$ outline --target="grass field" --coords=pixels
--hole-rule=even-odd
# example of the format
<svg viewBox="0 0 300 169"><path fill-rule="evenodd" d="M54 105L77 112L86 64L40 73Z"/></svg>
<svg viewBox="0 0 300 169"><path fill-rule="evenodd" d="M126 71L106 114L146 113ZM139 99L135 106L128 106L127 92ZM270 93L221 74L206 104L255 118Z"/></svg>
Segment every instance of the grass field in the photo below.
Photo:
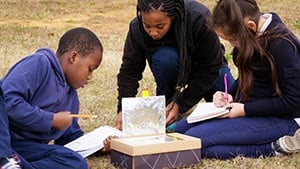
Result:
<svg viewBox="0 0 300 169"><path fill-rule="evenodd" d="M122 49L130 20L135 16L135 10L136 0L48 0L0 0L0 78L4 75L13 64L21 58L33 52L40 47L49 47L55 50L60 36L66 31L71 28L79 26L90 28L99 36L104 46L104 56L103 61L99 69L94 72L92 81L86 88L78 90L81 103L80 113L98 114L100 118L87 120L79 119L83 129L87 132L101 125L109 125L114 126L116 117L117 93L116 77L121 63ZM240 157L230 160L203 160L202 164L189 167L191 168L264 168L281 169L286 168L293 169L300 168L300 154L296 154L291 156L252 159ZM300 38L300 16L298 12L299 8L299 0L257 0L263 12L273 11L278 13L291 30ZM87 158L91 169L115 168L110 163L110 155ZM144 74L144 78L140 83L141 88L149 88L151 93L154 94L154 86L153 79L148 68ZM212 9L215 1L210 0L204 0L200 1ZM224 42L228 53L230 52L230 46Z"/></svg>

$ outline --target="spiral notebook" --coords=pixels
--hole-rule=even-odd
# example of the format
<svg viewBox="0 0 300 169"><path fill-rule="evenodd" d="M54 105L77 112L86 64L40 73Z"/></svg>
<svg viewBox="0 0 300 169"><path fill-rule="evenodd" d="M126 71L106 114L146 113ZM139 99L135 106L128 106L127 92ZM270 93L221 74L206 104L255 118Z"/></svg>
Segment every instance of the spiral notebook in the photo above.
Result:
<svg viewBox="0 0 300 169"><path fill-rule="evenodd" d="M187 122L189 123L193 123L202 121L213 118L223 115L227 113L229 113L229 109L227 109L224 107L219 107L215 106L213 102L200 102L192 112L187 118Z"/></svg>

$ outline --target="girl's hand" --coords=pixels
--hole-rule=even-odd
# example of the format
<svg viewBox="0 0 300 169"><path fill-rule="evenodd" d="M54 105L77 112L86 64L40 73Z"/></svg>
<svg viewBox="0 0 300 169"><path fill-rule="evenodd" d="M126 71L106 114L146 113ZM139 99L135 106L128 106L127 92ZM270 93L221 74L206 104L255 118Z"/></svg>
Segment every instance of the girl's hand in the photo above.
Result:
<svg viewBox="0 0 300 169"><path fill-rule="evenodd" d="M242 117L246 116L244 109L244 104L240 103L228 103L230 104L226 105L226 108L230 110L230 112L219 117L222 118L231 118Z"/></svg>
<svg viewBox="0 0 300 169"><path fill-rule="evenodd" d="M229 94L228 95L228 100L226 100L226 94L225 92L217 91L213 96L213 100L214 104L218 107L222 107L225 106L233 101L233 97Z"/></svg>

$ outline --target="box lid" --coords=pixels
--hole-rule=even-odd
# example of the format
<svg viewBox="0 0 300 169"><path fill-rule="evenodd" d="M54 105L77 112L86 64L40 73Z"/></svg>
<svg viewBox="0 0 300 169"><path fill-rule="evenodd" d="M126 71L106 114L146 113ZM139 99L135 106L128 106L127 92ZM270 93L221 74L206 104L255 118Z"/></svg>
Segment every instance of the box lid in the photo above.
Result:
<svg viewBox="0 0 300 169"><path fill-rule="evenodd" d="M178 133L168 133L166 134L159 134L144 136L125 137L121 138L112 139L111 144L111 149L133 156L152 154L171 152L178 151L196 149L200 149L201 147L201 140L198 138L193 137Z"/></svg>

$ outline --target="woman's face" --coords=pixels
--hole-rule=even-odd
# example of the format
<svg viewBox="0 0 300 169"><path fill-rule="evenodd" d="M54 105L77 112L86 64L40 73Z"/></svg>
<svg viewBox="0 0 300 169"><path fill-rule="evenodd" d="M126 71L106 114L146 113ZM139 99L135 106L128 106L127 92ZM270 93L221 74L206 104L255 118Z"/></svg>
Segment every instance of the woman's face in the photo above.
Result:
<svg viewBox="0 0 300 169"><path fill-rule="evenodd" d="M160 40L161 39L166 35L170 28L172 23L173 17L168 16L166 12L162 12L158 10L153 10L149 12L141 12L141 16L143 24L143 26L148 35L152 37L152 39L156 40Z"/></svg>

